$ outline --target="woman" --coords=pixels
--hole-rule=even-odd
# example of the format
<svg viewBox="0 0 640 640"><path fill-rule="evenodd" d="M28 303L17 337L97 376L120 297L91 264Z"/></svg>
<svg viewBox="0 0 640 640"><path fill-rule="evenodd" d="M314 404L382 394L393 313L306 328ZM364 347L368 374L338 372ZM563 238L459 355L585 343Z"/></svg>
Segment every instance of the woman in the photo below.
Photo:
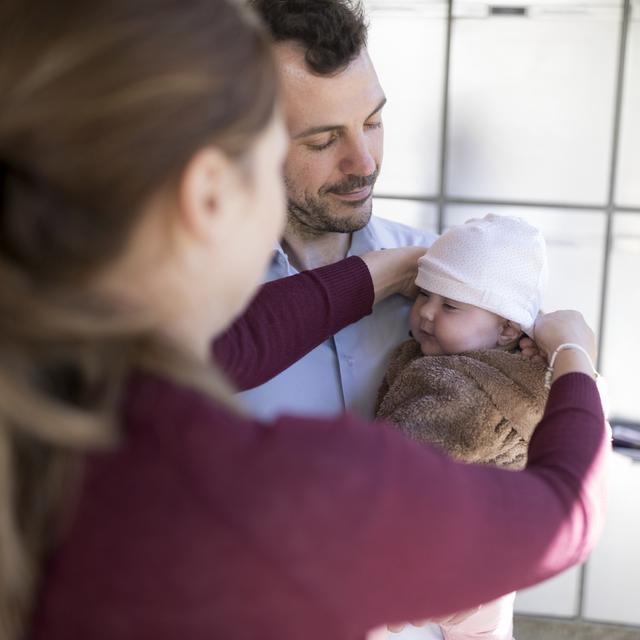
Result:
<svg viewBox="0 0 640 640"><path fill-rule="evenodd" d="M233 401L232 390L260 384L345 325L369 313L376 298L411 289L419 248L373 253L265 286L233 325L254 294L285 217L280 172L287 141L278 109L273 61L263 32L236 5L219 0L102 0L92 2L9 0L0 8L0 319L0 488L0 608L3 637L42 639L358 638L377 624L451 613L543 579L585 558L600 525L602 467L607 437L587 355L574 348L558 352L547 412L531 444L529 469L521 473L459 465L383 426L371 426L347 415L328 421L286 417L266 426L245 416ZM548 354L567 341L593 351L593 335L575 313L546 316L537 327L540 345ZM212 351L223 374L210 363L211 336L218 336Z"/></svg>

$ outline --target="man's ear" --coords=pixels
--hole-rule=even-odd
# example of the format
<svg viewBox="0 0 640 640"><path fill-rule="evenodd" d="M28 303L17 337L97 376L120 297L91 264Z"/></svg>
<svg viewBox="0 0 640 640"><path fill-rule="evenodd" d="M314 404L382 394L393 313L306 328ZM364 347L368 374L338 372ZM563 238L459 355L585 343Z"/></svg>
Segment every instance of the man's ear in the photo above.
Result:
<svg viewBox="0 0 640 640"><path fill-rule="evenodd" d="M183 173L179 187L179 220L185 230L199 240L209 241L216 228L215 221L224 210L227 199L233 196L237 187L234 182L238 177L234 164L222 150L214 147L206 147L195 154L189 162Z"/></svg>
<svg viewBox="0 0 640 640"><path fill-rule="evenodd" d="M519 339L523 332L518 324L509 320L504 320L501 325L498 337L498 346L507 346Z"/></svg>

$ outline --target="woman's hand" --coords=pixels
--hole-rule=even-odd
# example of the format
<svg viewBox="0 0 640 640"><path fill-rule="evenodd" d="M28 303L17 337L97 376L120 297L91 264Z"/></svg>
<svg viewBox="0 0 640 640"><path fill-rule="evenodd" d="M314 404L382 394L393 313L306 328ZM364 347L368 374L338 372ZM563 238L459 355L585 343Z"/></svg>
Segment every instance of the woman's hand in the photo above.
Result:
<svg viewBox="0 0 640 640"><path fill-rule="evenodd" d="M596 355L596 343L594 334L580 313L576 311L557 311L551 313L540 315L536 321L534 330L536 343L542 352L548 357L562 344L567 343L577 344L584 348L593 359Z"/></svg>
<svg viewBox="0 0 640 640"><path fill-rule="evenodd" d="M576 311L556 311L538 317L534 328L536 343L540 350L548 360L560 345L570 343L579 345L588 353L591 360L581 351L577 349L569 349L558 352L554 366L552 381L565 373L580 372L593 375L594 371L593 366L596 356L596 342L594 334L580 313Z"/></svg>
<svg viewBox="0 0 640 640"><path fill-rule="evenodd" d="M361 257L369 269L373 281L375 296L374 304L390 295L398 293L409 298L414 298L418 295L415 283L418 259L428 250L424 247L418 247L413 246L393 249L387 249L365 253Z"/></svg>

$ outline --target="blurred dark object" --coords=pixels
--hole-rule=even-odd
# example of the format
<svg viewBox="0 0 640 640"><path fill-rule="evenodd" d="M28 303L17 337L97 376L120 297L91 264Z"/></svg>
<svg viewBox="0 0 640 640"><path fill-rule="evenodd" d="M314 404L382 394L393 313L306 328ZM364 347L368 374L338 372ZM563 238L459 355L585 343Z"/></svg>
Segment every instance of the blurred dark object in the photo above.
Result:
<svg viewBox="0 0 640 640"><path fill-rule="evenodd" d="M614 450L635 460L640 460L640 424L635 423L628 421L614 419L610 421L612 430L612 443Z"/></svg>
<svg viewBox="0 0 640 640"><path fill-rule="evenodd" d="M523 6L491 6L489 10L490 15L495 16L507 16L511 17L516 16L527 17L527 7Z"/></svg>

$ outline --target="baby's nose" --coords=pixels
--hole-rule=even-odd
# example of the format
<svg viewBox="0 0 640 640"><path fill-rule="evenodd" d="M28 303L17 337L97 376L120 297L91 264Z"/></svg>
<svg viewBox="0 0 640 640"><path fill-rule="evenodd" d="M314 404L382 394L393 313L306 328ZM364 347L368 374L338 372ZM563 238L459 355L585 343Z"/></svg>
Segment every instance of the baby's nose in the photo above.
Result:
<svg viewBox="0 0 640 640"><path fill-rule="evenodd" d="M434 305L427 303L421 307L420 312L420 316L424 319L432 321L435 315L435 310Z"/></svg>

